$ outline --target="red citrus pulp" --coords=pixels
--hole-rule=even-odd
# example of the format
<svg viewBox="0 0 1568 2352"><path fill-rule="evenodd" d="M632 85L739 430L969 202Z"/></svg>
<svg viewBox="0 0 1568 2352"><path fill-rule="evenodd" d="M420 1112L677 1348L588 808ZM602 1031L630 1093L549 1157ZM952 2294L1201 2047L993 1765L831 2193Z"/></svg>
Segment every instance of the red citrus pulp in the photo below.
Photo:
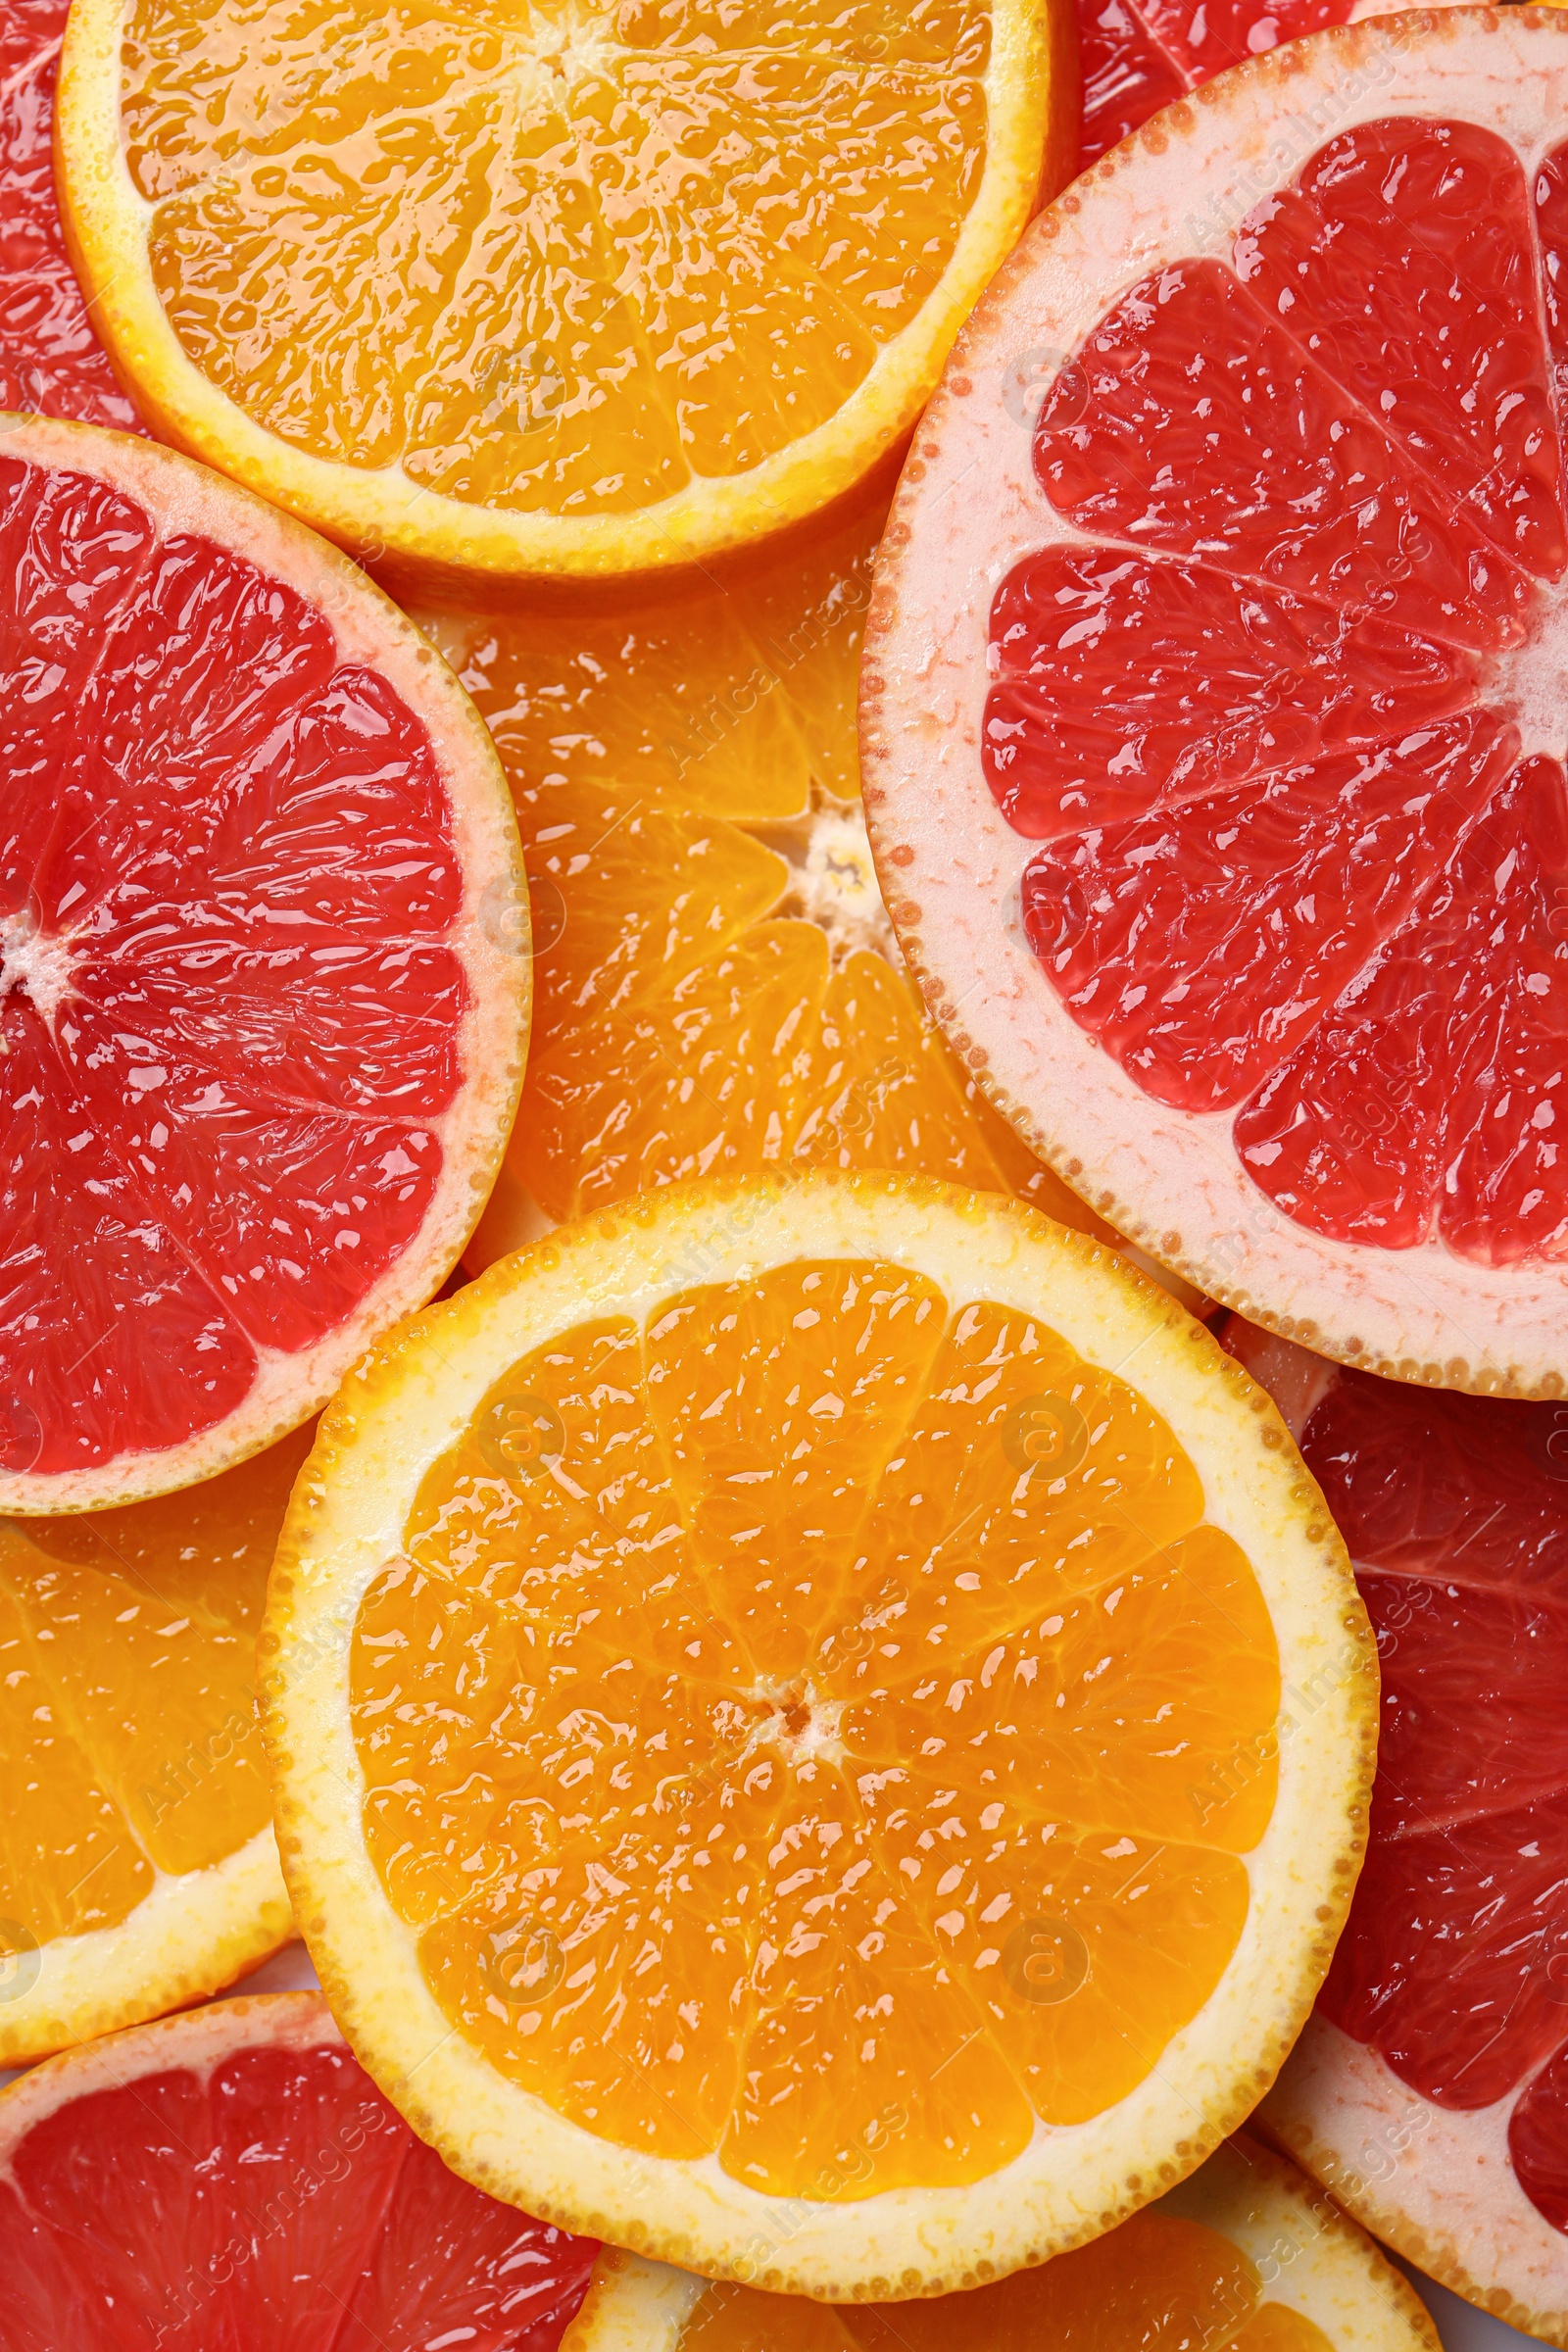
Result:
<svg viewBox="0 0 1568 2352"><path fill-rule="evenodd" d="M1083 103L1080 168L1084 169L1152 116L1234 65L1326 25L1343 23L1351 16L1351 0L1077 0Z"/></svg>
<svg viewBox="0 0 1568 2352"><path fill-rule="evenodd" d="M1568 1376L1568 1169L1555 1125L1568 1108L1568 704L1563 697L1568 546L1556 372L1568 360L1557 273L1568 265L1568 28L1555 13L1455 11L1339 28L1250 61L1107 158L1035 224L977 312L917 439L883 545L863 680L873 829L894 923L946 1026L1013 1120L1112 1222L1209 1293L1337 1356L1455 1386L1554 1395Z"/></svg>
<svg viewBox="0 0 1568 2352"><path fill-rule="evenodd" d="M586 2292L598 2248L493 2200L458 2178L415 2135L352 2058L318 1994L289 1993L234 2000L112 2036L40 2066L0 2097L0 2258L7 2282L3 2341L14 2352L556 2352Z"/></svg>
<svg viewBox="0 0 1568 2352"><path fill-rule="evenodd" d="M51 135L56 73L68 10L65 0L0 0L0 411L56 416L139 432L136 411L117 383L107 357L93 333L78 286L67 256L56 203Z"/></svg>
<svg viewBox="0 0 1568 2352"><path fill-rule="evenodd" d="M1568 2341L1568 1408L1429 1392L1340 1369L1234 1319L1225 1343L1276 1396L1346 1539L1379 1644L1383 1712L1367 1861L1314 2019L1265 2111L1292 2147L1371 2227L1435 2275L1531 2330ZM1321 1692L1293 1693L1292 1714L1309 1711Z"/></svg>
<svg viewBox="0 0 1568 2352"><path fill-rule="evenodd" d="M498 1162L520 1081L527 1013L526 917L514 819L492 745L458 683L415 628L336 551L185 459L92 427L32 421L0 445L0 585L5 793L0 809L0 1508L36 1512L126 1499L207 1476L306 1419L377 1332L435 1289L466 1239Z"/></svg>

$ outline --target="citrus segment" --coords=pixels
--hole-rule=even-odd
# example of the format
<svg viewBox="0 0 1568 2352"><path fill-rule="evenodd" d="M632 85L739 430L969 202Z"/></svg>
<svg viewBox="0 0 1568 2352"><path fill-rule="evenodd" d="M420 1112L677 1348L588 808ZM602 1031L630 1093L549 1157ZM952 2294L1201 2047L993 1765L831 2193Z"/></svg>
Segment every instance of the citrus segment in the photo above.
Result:
<svg viewBox="0 0 1568 2352"><path fill-rule="evenodd" d="M1351 0L1223 0L1195 10L1163 0L1078 0L1079 45L1083 82L1082 171L1154 114L1235 64L1330 24L1345 23L1352 13Z"/></svg>
<svg viewBox="0 0 1568 2352"><path fill-rule="evenodd" d="M845 12L806 0L782 18L576 0L534 17L422 8L391 18L349 0L305 25L279 6L254 12L238 33L210 0L164 11L107 1L73 18L61 107L62 185L72 245L109 343L164 432L340 537L441 571L615 573L686 563L811 513L855 484L911 423L965 311L1029 216L1043 177L1058 186L1075 146L1067 0L1011 0Z"/></svg>
<svg viewBox="0 0 1568 2352"><path fill-rule="evenodd" d="M254 1649L272 1554L293 1480L312 1444L308 1430L185 1493L80 1516L0 1521L0 1752L14 1801L0 1830L0 1911L10 1953L7 2000L0 2008L0 2064L15 2063L214 1991L292 1932L272 1838L270 1792L255 1714Z"/></svg>
<svg viewBox="0 0 1568 2352"><path fill-rule="evenodd" d="M1031 1140L1130 1235L1204 1288L1346 1357L1481 1388L1555 1389L1567 1207L1555 1152L1568 836L1558 638L1567 544L1554 370L1559 330L1543 300L1559 265L1560 159L1521 96L1564 71L1557 19L1438 12L1413 39L1367 23L1254 61L1088 177L1031 235L975 318L900 491L868 651L866 706L877 849L901 939L956 1044ZM1346 125L1299 161L1289 139L1261 182L1239 159L1346 74L1354 81ZM1017 349L1056 345L1050 369L1021 379ZM1183 193L1198 179L1228 192L1201 218Z"/></svg>
<svg viewBox="0 0 1568 2352"><path fill-rule="evenodd" d="M85 2352L159 2345L177 2351L264 2340L285 2352L326 2352L326 2348L475 2342L556 2352L582 2302L598 2249L493 2201L458 2179L416 2137L353 2061L319 1996L295 1992L228 2002L112 2038L36 2070L0 2100L0 2243L8 2258L7 2340L20 2352L44 2352L68 2339Z"/></svg>
<svg viewBox="0 0 1568 2352"><path fill-rule="evenodd" d="M1230 2093L1177 2085L1270 2072L1299 1969L1315 1981L1353 1863L1365 1715L1363 1632L1316 1493L1203 1333L1108 1253L1013 1204L891 1177L673 1189L509 1257L355 1377L301 1484L264 1639L287 1866L316 1963L368 2064L455 2163L545 2210L731 2276L752 2233L791 2217L772 2283L889 2292L1080 2240L1196 2157L1194 2102L1220 2130ZM1306 1740L1281 1752L1282 1682L1332 1659L1330 1695Z"/></svg>
<svg viewBox="0 0 1568 2352"><path fill-rule="evenodd" d="M135 411L117 383L106 355L94 335L66 252L56 199L51 143L55 78L67 12L64 0L8 0L0 13L0 410L26 416L40 412L130 431L140 430Z"/></svg>
<svg viewBox="0 0 1568 2352"><path fill-rule="evenodd" d="M1335 2188L1424 2268L1536 2332L1562 2341L1568 2298L1568 2207L1561 2192L1568 2157L1568 1936L1562 1798L1568 1780L1562 1658L1568 1636L1568 1560L1560 1499L1561 1407L1429 1394L1324 1365L1236 1323L1228 1343L1292 1404L1305 1455L1347 1539L1380 1647L1384 1713L1367 1863L1309 2034L1267 2109L1272 2122Z"/></svg>
<svg viewBox="0 0 1568 2352"><path fill-rule="evenodd" d="M897 1166L1024 1196L1064 1220L1105 1231L1063 1184L1025 1152L951 1054L904 973L876 883L859 808L854 698L879 508L864 509L743 571L599 612L540 613L515 623L426 617L493 732L516 799L533 891L536 1003L527 1082L506 1165L467 1259L477 1268L554 1221L702 1172L820 1164Z"/></svg>
<svg viewBox="0 0 1568 2352"><path fill-rule="evenodd" d="M375 1329L437 1283L471 1225L514 1099L526 1014L526 970L516 938L516 844L499 774L477 720L423 640L328 549L183 462L75 427L29 424L12 435L0 464L0 514L11 635L10 797L0 832L0 1010L8 1232L0 1287L0 1499L37 1511L183 1485L307 1416Z"/></svg>
<svg viewBox="0 0 1568 2352"><path fill-rule="evenodd" d="M1110 2233L1049 2264L964 2293L886 2307L821 2304L770 2296L735 2282L710 2286L637 2259L602 2254L580 2323L584 2352L617 2352L635 2342L650 2352L1126 2352L1131 2345L1165 2352L1196 2342L1234 2352L1346 2352L1362 2345L1399 2352L1437 2346L1431 2323L1405 2282L1357 2229L1287 2165L1247 2138L1221 2147L1189 2181Z"/></svg>

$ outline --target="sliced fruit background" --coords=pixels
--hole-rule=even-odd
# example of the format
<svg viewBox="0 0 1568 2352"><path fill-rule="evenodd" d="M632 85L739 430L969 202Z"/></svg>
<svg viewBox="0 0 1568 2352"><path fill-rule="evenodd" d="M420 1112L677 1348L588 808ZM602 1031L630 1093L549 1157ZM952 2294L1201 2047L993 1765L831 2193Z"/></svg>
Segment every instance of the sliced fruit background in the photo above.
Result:
<svg viewBox="0 0 1568 2352"><path fill-rule="evenodd" d="M198 1489L91 1515L0 1521L0 1934L8 1956L0 1982L0 2066L16 2064L216 1991L296 1933L275 1851L270 1788L255 1715L255 1645L275 1544L293 1480L312 1444L308 1428Z"/></svg>
<svg viewBox="0 0 1568 2352"><path fill-rule="evenodd" d="M105 341L162 433L354 547L452 576L658 572L753 540L851 490L912 425L962 318L1037 203L1072 172L1078 140L1071 0L936 0L913 11L803 0L786 14L594 2L561 13L399 14L345 0L299 23L282 0L234 24L219 1L76 0L62 68L58 149L68 240Z"/></svg>
<svg viewBox="0 0 1568 2352"><path fill-rule="evenodd" d="M1349 2209L1423 2269L1534 2334L1568 2342L1568 1408L1431 1394L1335 1367L1235 1321L1225 1341L1277 1396L1345 1534L1379 1642L1383 1716L1367 1862L1316 2015L1263 2110L1269 2125Z"/></svg>
<svg viewBox="0 0 1568 2352"><path fill-rule="evenodd" d="M467 1260L476 1267L540 1228L529 1204L554 1222L699 1173L820 1166L893 1166L1018 1196L1102 1236L1106 1230L1016 1139L955 1058L906 978L873 872L858 798L855 700L871 564L884 512L880 500L798 537L750 566L607 610L569 608L502 623L419 611L417 616L452 662L494 735L516 800L533 896L535 1002L528 1074L504 1176Z"/></svg>
<svg viewBox="0 0 1568 2352"><path fill-rule="evenodd" d="M523 878L510 801L489 738L450 673L395 607L321 540L188 460L121 434L29 418L0 441L0 594L7 791L0 812L0 1508L35 1512L92 1507L169 1490L214 1472L311 1416L371 1337L437 1287L468 1237L498 1163L520 1083L530 999Z"/></svg>
<svg viewBox="0 0 1568 2352"><path fill-rule="evenodd" d="M868 641L866 725L877 856L902 940L952 1038L1025 1132L1115 1223L1202 1287L1311 1345L1400 1376L1528 1396L1560 1389L1568 1199L1554 1142L1568 956L1557 914L1568 831L1557 689L1565 554L1553 309L1562 152L1537 157L1537 97L1568 86L1558 17L1446 10L1413 31L1368 23L1237 70L1154 142L1133 142L1035 227L982 305L900 486ZM1321 94L1331 131L1304 159L1282 144L1264 185L1247 160L1286 90L1309 120Z"/></svg>

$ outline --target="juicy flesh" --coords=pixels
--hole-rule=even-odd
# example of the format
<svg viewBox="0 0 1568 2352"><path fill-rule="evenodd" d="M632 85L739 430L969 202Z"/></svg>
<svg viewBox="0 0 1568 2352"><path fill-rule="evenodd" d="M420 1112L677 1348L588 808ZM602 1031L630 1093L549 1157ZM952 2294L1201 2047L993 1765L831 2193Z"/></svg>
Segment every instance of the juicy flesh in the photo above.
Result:
<svg viewBox="0 0 1568 2352"><path fill-rule="evenodd" d="M454 1098L466 981L448 939L462 901L446 791L424 727L375 671L342 661L325 614L250 564L192 532L162 536L136 503L99 480L0 456L0 1469L48 1474L94 1468L210 1428L246 1399L264 1351L298 1352L337 1328L418 1232L441 1168L437 1122Z"/></svg>
<svg viewBox="0 0 1568 2352"><path fill-rule="evenodd" d="M450 655L493 733L516 800L533 894L535 1003L528 1076L509 1160L517 1181L557 1220L696 1174L796 1165L906 1168L981 1189L1016 1192L1057 1218L1087 1227L1092 1214L1020 1146L948 1049L905 972L880 897L858 802L855 690L881 507L695 593L674 592L605 614L539 615L448 639Z"/></svg>
<svg viewBox="0 0 1568 2352"><path fill-rule="evenodd" d="M1526 2085L1510 2122L1509 2143L1520 2185L1553 2227L1568 2231L1568 1408L1443 1395L1345 1373L1312 1414L1301 1446L1349 1546L1379 1646L1384 1700L1368 1857L1319 2006L1343 2030L1375 2048L1405 2082L1444 2108L1480 2109Z"/></svg>
<svg viewBox="0 0 1568 2352"><path fill-rule="evenodd" d="M621 1317L582 1325L514 1366L422 1487L400 1560L368 1592L354 1635L352 1700L368 1850L445 2013L506 2074L601 2137L665 2157L707 2155L756 2189L828 2200L985 2177L1019 2152L1037 2125L1088 2119L1132 2091L1218 1983L1248 1915L1246 1862L1272 1814L1279 1676L1272 1625L1244 1554L1203 1520L1200 1483L1170 1431L1124 1382L1089 1366L1044 1325L984 1301L952 1310L927 1279L886 1265L829 1260L680 1293L641 1330Z"/></svg>
<svg viewBox="0 0 1568 2352"><path fill-rule="evenodd" d="M152 1887L157 1874L172 1876L218 1864L270 1822L270 1793L254 1712L254 1648L271 1559L292 1482L311 1442L305 1430L207 1484L171 1496L86 1516L0 1521L0 1775L9 1796L0 1830L0 1913L39 1943L117 1925Z"/></svg>
<svg viewBox="0 0 1568 2352"><path fill-rule="evenodd" d="M597 2248L497 2202L459 2179L413 2133L340 2044L295 2047L264 2044L232 2050L200 2069L176 2067L80 2096L31 2128L0 2174L0 2251L7 2277L7 2344L15 2352L235 2352L264 2342L273 2352L391 2352L461 2343L481 2352L555 2352L584 2296Z"/></svg>
<svg viewBox="0 0 1568 2352"><path fill-rule="evenodd" d="M195 366L268 429L299 447L369 469L396 466L416 486L490 508L585 515L630 513L707 478L743 474L831 417L931 295L950 260L984 169L990 17L978 0L925 0L917 7L795 0L788 10L494 0L465 12L426 1L395 12L350 0L304 18L281 0L235 17L218 0L143 1L129 12L122 102L128 170L147 203L151 270L167 315Z"/></svg>
<svg viewBox="0 0 1568 2352"><path fill-rule="evenodd" d="M1084 169L1152 115L1224 70L1274 47L1348 18L1353 0L1076 0L1084 100L1079 168Z"/></svg>
<svg viewBox="0 0 1568 2352"><path fill-rule="evenodd" d="M92 329L65 249L56 200L51 142L55 76L68 0L0 0L0 410L60 416L128 431L141 430L134 410L120 388Z"/></svg>
<svg viewBox="0 0 1568 2352"><path fill-rule="evenodd" d="M1288 1216L1330 1240L1402 1250L1431 1244L1492 1267L1559 1256L1568 1245L1568 1176L1555 1126L1568 1069L1567 535L1553 368L1568 352L1556 281L1568 245L1568 149L1554 152L1530 181L1513 149L1475 125L1405 119L1340 134L1242 224L1225 259L1176 262L1118 300L1047 393L1035 441L1036 474L1052 507L1084 536L1021 561L996 595L983 758L990 786L1014 829L1040 842L1022 880L1023 920L1045 974L1069 1013L1154 1102L1223 1122L1250 1178Z"/></svg>
<svg viewBox="0 0 1568 2352"><path fill-rule="evenodd" d="M1139 2214L1113 2232L1046 2266L959 2295L882 2308L788 2302L742 2286L714 2285L705 2294L680 2337L680 2352L1188 2352L1196 2344L1210 2352L1330 2352L1329 2340L1313 2323L1267 2297L1256 2264L1219 2232L1198 2222L1155 2211Z"/></svg>

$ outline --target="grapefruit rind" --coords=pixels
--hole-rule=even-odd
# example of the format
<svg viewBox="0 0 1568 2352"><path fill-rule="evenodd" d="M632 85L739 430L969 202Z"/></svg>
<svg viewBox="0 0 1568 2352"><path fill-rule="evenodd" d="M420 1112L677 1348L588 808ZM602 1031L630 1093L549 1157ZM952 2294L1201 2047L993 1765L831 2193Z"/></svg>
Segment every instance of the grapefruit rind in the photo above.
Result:
<svg viewBox="0 0 1568 2352"><path fill-rule="evenodd" d="M446 941L461 959L470 991L457 1045L465 1079L447 1112L430 1124L444 1154L439 1184L416 1237L332 1333L298 1353L260 1348L257 1378L241 1406L206 1430L169 1447L121 1453L99 1470L0 1473L0 1513L46 1514L107 1507L184 1488L262 1450L318 1412L366 1346L432 1293L456 1263L485 1205L520 1098L531 1008L531 950L526 884L513 803L490 736L455 675L406 615L349 559L292 518L181 456L130 435L60 421L0 416L0 432L11 455L42 466L77 469L111 482L151 514L162 532L196 532L287 584L327 616L343 660L363 663L388 681L427 732L451 808L454 849L464 879L464 910Z"/></svg>
<svg viewBox="0 0 1568 2352"><path fill-rule="evenodd" d="M1397 1251L1337 1244L1295 1224L1251 1182L1231 1142L1231 1113L1179 1115L1151 1099L1070 1016L1047 983L1021 927L1017 883L1038 845L1013 831L982 780L980 753L991 595L1017 560L1079 535L1049 507L1033 473L1031 421L1061 367L1117 298L1163 262L1225 250L1242 218L1298 172L1306 123L1329 137L1390 115L1452 115L1499 131L1527 160L1559 137L1568 99L1568 18L1550 9L1429 9L1333 28L1250 60L1157 116L1103 157L1033 223L973 313L917 432L880 550L860 686L864 798L883 892L908 965L959 1056L1029 1146L1122 1233L1207 1296L1307 1348L1386 1376L1487 1394L1545 1398L1568 1393L1568 1265L1494 1268L1453 1258L1440 1241ZM1030 376L1030 410L1020 409L1021 364L1054 369Z"/></svg>
<svg viewBox="0 0 1568 2352"><path fill-rule="evenodd" d="M38 1948L36 1974L26 1953L11 1964L18 1984L0 2009L0 2066L19 2066L197 2001L224 1987L297 1934L270 1824L219 1863L176 1876L159 1874L151 1890L115 1926L53 1939Z"/></svg>
<svg viewBox="0 0 1568 2352"><path fill-rule="evenodd" d="M1487 2109L1446 2111L1402 2082L1378 2052L1354 2040L1326 2018L1312 2018L1260 2112L1260 2123L1362 2226L1453 2292L1528 2334L1560 2347L1568 2345L1568 2243L1526 2197L1513 2169L1508 2136L1511 2113L1528 2085L1523 2082Z"/></svg>
<svg viewBox="0 0 1568 2352"><path fill-rule="evenodd" d="M912 425L972 305L1028 220L1043 188L1053 194L1076 166L1076 30L1072 0L995 0L991 58L987 72L988 140L983 175L947 269L909 326L883 348L855 391L828 420L733 479L695 478L688 489L631 514L573 517L490 511L419 486L395 466L371 471L316 455L273 436L207 379L184 352L158 299L147 254L151 209L130 177L120 127L121 53L128 0L82 0L73 11L62 55L56 109L56 158L67 245L98 334L139 410L161 437L243 482L347 547L389 562L436 593L482 574L496 581L564 574L593 578L661 570L744 545L809 515L855 487Z"/></svg>
<svg viewBox="0 0 1568 2352"><path fill-rule="evenodd" d="M1099 2235L1189 2173L1257 2104L1301 2028L1345 1920L1364 1845L1378 1714L1376 1657L1343 1545L1269 1399L1166 1295L1112 1252L1016 1203L914 1179L829 1172L786 1182L735 1179L670 1189L556 1232L392 1335L349 1375L296 1486L274 1565L258 1661L284 1872L317 1971L358 2058L415 2129L473 2184L562 2227L716 2277L839 2302L968 2287ZM1132 1381L1176 1430L1204 1486L1206 1517L1246 1552L1274 1621L1285 1695L1277 1805L1248 1863L1254 1892L1240 1942L1212 1995L1133 2094L1091 2124L1045 2127L1009 2164L968 2187L887 2190L854 2203L809 2205L750 2190L716 2161L651 2158L597 2137L495 2072L439 2008L418 1963L416 1933L394 1913L367 1851L360 1814L364 1783L349 1713L351 1640L363 1595L401 1546L424 1470L459 1438L489 1387L521 1355L600 1312L644 1318L689 1284L741 1280L803 1257L865 1256L918 1268L956 1303L980 1296L1044 1317L1082 1356Z"/></svg>
<svg viewBox="0 0 1568 2352"><path fill-rule="evenodd" d="M1402 2276L1325 2194L1255 2140L1245 2137L1223 2143L1191 2178L1158 2201L1154 2209L1213 2230L1238 2247L1258 2269L1268 2302L1296 2313L1320 2328L1336 2352L1439 2352L1439 2338L1423 2306ZM594 2281L561 2352L679 2352L685 2330L706 2290L706 2281L659 2264L606 2249L597 2263Z"/></svg>

